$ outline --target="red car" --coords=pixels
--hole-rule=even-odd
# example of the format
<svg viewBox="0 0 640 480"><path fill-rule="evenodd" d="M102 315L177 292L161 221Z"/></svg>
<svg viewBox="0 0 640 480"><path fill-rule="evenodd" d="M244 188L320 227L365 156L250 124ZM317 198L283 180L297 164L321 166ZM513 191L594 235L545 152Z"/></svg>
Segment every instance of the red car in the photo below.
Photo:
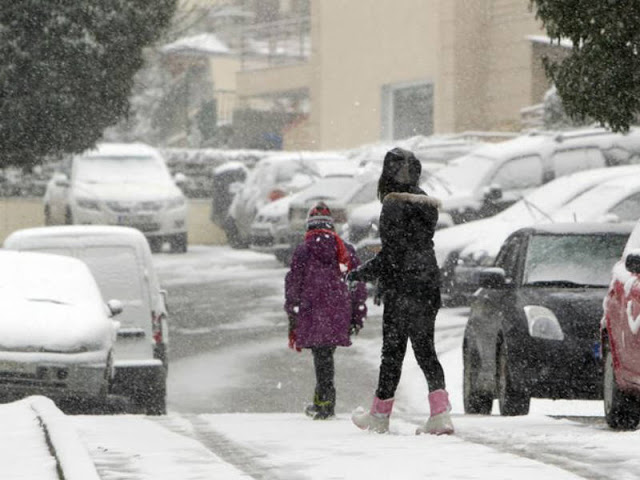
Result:
<svg viewBox="0 0 640 480"><path fill-rule="evenodd" d="M613 267L612 278L607 295L604 301L604 314L601 324L601 341L604 364L604 404L606 421L611 428L623 430L635 429L640 421L640 222L638 222L627 242L622 257Z"/></svg>

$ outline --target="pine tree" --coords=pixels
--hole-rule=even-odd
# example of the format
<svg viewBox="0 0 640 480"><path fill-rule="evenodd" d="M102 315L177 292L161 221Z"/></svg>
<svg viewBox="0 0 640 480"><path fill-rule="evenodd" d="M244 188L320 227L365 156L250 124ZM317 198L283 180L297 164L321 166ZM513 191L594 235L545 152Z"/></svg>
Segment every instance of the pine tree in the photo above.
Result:
<svg viewBox="0 0 640 480"><path fill-rule="evenodd" d="M567 114L579 121L590 118L617 131L627 131L640 110L640 4L637 0L529 0L536 10L536 17L541 19L550 38L555 40L568 39L572 41L572 53L560 61L545 60L545 71L557 88Z"/></svg>
<svg viewBox="0 0 640 480"><path fill-rule="evenodd" d="M94 145L106 127L114 124L128 113L129 96L135 74L142 65L142 49L153 42L169 23L176 7L176 0L0 0L0 167L12 165L30 168L47 157L80 152Z"/></svg>

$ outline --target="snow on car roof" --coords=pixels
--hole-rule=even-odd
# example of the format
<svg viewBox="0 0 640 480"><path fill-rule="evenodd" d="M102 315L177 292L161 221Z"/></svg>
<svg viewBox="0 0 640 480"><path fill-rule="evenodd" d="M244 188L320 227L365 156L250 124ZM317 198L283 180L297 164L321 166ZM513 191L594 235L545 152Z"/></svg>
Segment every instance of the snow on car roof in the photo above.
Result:
<svg viewBox="0 0 640 480"><path fill-rule="evenodd" d="M37 227L18 230L13 232L4 240L4 248L18 248L29 245L31 240L41 244L43 239L53 239L62 238L67 239L71 237L81 238L92 237L99 237L103 239L109 237L126 238L129 242L138 241L146 241L144 235L138 230L130 227L118 226L96 225L66 225L62 226L57 226Z"/></svg>
<svg viewBox="0 0 640 480"><path fill-rule="evenodd" d="M94 149L90 149L82 153L81 156L86 157L147 157L149 156L160 157L160 154L158 150L144 143L98 143Z"/></svg>
<svg viewBox="0 0 640 480"><path fill-rule="evenodd" d="M570 235L574 234L578 235L597 234L630 234L636 224L631 222L613 223L581 222L564 222L562 223L556 223L542 224L526 227L518 230L513 233L522 232L530 232L536 234L557 234Z"/></svg>
<svg viewBox="0 0 640 480"><path fill-rule="evenodd" d="M5 250L0 252L0 296L10 295L25 298L37 295L45 295L49 299L68 304L84 304L98 301L102 302L97 285L87 265L78 259L70 257L45 253L27 252Z"/></svg>
<svg viewBox="0 0 640 480"><path fill-rule="evenodd" d="M229 161L216 167L213 171L214 174L219 174L229 170L233 170L242 169L248 171L248 167L243 163L239 161L235 160L233 161Z"/></svg>
<svg viewBox="0 0 640 480"><path fill-rule="evenodd" d="M528 153L533 150L538 149L547 145L552 149L555 143L549 135L523 135L513 139L494 144L484 144L473 151L473 154L484 157L497 159L510 158L524 151Z"/></svg>

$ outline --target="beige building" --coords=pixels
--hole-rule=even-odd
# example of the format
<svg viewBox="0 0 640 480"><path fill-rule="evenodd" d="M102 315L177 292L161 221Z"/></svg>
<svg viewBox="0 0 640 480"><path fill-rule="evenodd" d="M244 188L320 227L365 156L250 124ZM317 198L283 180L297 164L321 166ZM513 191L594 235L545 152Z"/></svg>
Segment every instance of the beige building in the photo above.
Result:
<svg viewBox="0 0 640 480"><path fill-rule="evenodd" d="M306 9L296 2L297 9L277 21L251 25L238 31L235 54L238 61L235 76L235 106L246 111L283 113L287 115L285 125L273 123L276 134L281 136L283 149L324 149L347 148L366 143L404 138L411 136L469 131L521 130L523 110L540 102L549 86L542 67L541 56L563 54L563 48L550 43L526 0L309 0ZM280 9L292 9L292 0L281 0Z"/></svg>

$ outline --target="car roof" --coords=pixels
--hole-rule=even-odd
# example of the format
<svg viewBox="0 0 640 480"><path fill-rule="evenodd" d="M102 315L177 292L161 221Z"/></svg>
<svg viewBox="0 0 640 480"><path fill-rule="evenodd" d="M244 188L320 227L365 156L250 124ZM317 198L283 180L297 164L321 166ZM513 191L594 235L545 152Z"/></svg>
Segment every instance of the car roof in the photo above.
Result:
<svg viewBox="0 0 640 480"><path fill-rule="evenodd" d="M526 234L530 235L543 234L581 235L598 234L616 234L629 235L635 226L635 222L607 223L585 222L568 222L566 223L560 223L540 224L519 229L511 235L519 235Z"/></svg>
<svg viewBox="0 0 640 480"><path fill-rule="evenodd" d="M138 230L129 227L98 225L66 225L64 226L57 226L37 227L18 230L10 234L5 240L4 244L5 248L13 248L31 244L32 242L37 244L49 242L58 244L61 241L67 241L71 238L80 240L83 239L99 237L102 242L120 242L124 241L128 243L147 242L143 234Z"/></svg>
<svg viewBox="0 0 640 480"><path fill-rule="evenodd" d="M160 155L159 151L152 147L143 143L138 142L134 143L98 143L94 149L88 149L79 156L86 157L121 157L144 156L150 156L159 157Z"/></svg>
<svg viewBox="0 0 640 480"><path fill-rule="evenodd" d="M470 154L475 155L484 156L498 160L506 159L523 154L537 153L541 147L547 145L552 149L555 143L550 135L543 134L537 135L525 135L493 144L485 144L473 150Z"/></svg>

